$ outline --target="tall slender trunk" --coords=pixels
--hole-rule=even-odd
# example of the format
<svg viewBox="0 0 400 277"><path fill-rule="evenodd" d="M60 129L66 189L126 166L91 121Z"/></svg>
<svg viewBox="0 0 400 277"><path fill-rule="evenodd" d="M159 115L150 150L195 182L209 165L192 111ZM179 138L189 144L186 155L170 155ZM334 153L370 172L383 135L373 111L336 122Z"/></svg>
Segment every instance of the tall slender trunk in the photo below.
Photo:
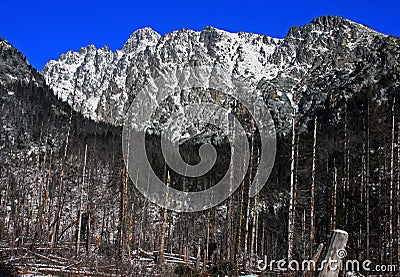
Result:
<svg viewBox="0 0 400 277"><path fill-rule="evenodd" d="M3 238L5 238L8 234L7 230L9 230L8 226L9 222L7 219L7 209L9 193L9 188L11 180L11 173L12 155L13 155L12 148L10 148L9 157L9 164L7 170L7 177L5 189L5 194L3 202L3 216L2 225L4 226L3 233Z"/></svg>
<svg viewBox="0 0 400 277"><path fill-rule="evenodd" d="M237 235L237 249L236 264L236 268L239 269L239 265L241 253L242 235L243 216L244 200L244 186L245 188L244 181L241 185L240 201L239 214L238 234Z"/></svg>
<svg viewBox="0 0 400 277"><path fill-rule="evenodd" d="M366 188L365 192L366 206L366 259L369 259L370 245L370 193L369 176L370 152L370 138L369 117L369 112L370 114L369 107L369 100L368 98L367 110L367 114L366 135L366 145L365 176L365 182Z"/></svg>
<svg viewBox="0 0 400 277"><path fill-rule="evenodd" d="M227 260L231 260L233 257L232 252L234 245L233 226L234 226L233 222L234 220L233 215L234 217L233 208L233 181L234 175L231 171L229 178L229 194L227 214L227 218L226 235L225 239L226 243L226 256ZM235 148L231 146L231 151L230 168L233 164L235 159L236 152L235 154ZM236 124L234 120L228 122L227 130L231 129L230 123L232 125L232 130L236 130L235 129ZM231 145L235 145L235 132L233 131L232 134L232 140ZM234 114L236 111L236 104L235 102L232 112Z"/></svg>
<svg viewBox="0 0 400 277"><path fill-rule="evenodd" d="M303 259L306 259L306 249L307 245L306 234L306 213L305 209L303 209L302 224L302 231L301 236L303 244Z"/></svg>
<svg viewBox="0 0 400 277"><path fill-rule="evenodd" d="M42 219L40 219L44 222L47 216L48 221L50 221L51 216L50 215L49 202L50 204L49 197L49 188L51 177L51 170L53 155L53 151L54 150L50 149L50 157L47 170L46 182L44 188L44 195L43 212ZM46 238L46 242L48 242L48 240L50 233L50 224L48 224L48 226L45 230L44 238L45 237Z"/></svg>
<svg viewBox="0 0 400 277"><path fill-rule="evenodd" d="M125 181L125 172L124 174L125 169L123 169L122 172L121 193L120 212L119 233L119 239L120 255L121 259L123 259L125 255L125 239L126 217L127 197L127 185Z"/></svg>
<svg viewBox="0 0 400 277"><path fill-rule="evenodd" d="M395 173L394 171L395 169L394 164L395 156L394 158L395 148L395 99L394 97L392 108L392 126L391 147L391 162L390 183L390 191L389 212L389 242L390 254L389 260L390 258L390 264L393 264L393 245L394 241L393 230L393 215L394 217L393 211L394 189L394 177Z"/></svg>
<svg viewBox="0 0 400 277"><path fill-rule="evenodd" d="M314 124L313 145L313 151L312 172L312 178L311 191L310 212L310 256L312 256L315 237L315 195L316 163L316 152L317 134L318 120L317 116L315 116L314 120Z"/></svg>
<svg viewBox="0 0 400 277"><path fill-rule="evenodd" d="M166 231L168 215L168 211L167 209L169 193L170 179L170 175L168 170L167 172L166 185L165 204L163 216L163 220L162 229L160 246L159 253L159 264L164 263L164 251L165 243Z"/></svg>
<svg viewBox="0 0 400 277"><path fill-rule="evenodd" d="M75 255L78 259L79 255L80 248L81 232L82 222L83 202L84 187L85 181L86 162L87 156L87 144L85 145L84 158L84 162L82 172L82 182L80 186L80 197L78 215L78 227L77 234L76 247L76 251Z"/></svg>
<svg viewBox="0 0 400 277"><path fill-rule="evenodd" d="M344 172L343 193L343 210L345 214L345 226L348 226L349 211L348 210L348 201L349 183L350 179L349 174L349 152L348 131L348 122L347 115L348 113L347 108L347 104L345 104L345 116L344 137L344 168L343 172Z"/></svg>
<svg viewBox="0 0 400 277"><path fill-rule="evenodd" d="M254 149L254 135L252 132L251 141L250 159L249 176L249 185L248 189L247 206L246 213L244 241L243 265L243 269L246 270L246 265L248 253L249 233L250 209L251 211L251 184L253 176L252 172L253 168L253 163L254 157L253 153ZM250 256L250 262L253 257ZM252 126L252 131L254 127L255 126Z"/></svg>
<svg viewBox="0 0 400 277"><path fill-rule="evenodd" d="M43 200L44 192L46 181L47 162L48 158L47 159L48 153L47 149L48 141L48 128L46 132L45 145L45 154L43 160L41 175L42 176L40 184L39 192L38 207L38 212L36 222L36 226L34 238L40 241L41 243L43 230L42 224L43 226L43 208L44 210Z"/></svg>
<svg viewBox="0 0 400 277"><path fill-rule="evenodd" d="M87 194L86 201L86 209L88 218L87 223L86 234L87 232L86 243L86 254L89 255L90 255L91 245L91 235L92 237L91 230L92 215L91 200L91 193L90 186L91 178L91 174L90 167L88 171L87 184L87 189L86 196Z"/></svg>
<svg viewBox="0 0 400 277"><path fill-rule="evenodd" d="M386 170L386 169L382 163L382 161L379 165L379 168L384 169L379 171L379 199L380 203L382 201L383 205L382 209L384 213L384 214L380 221L380 226L379 247L380 259L381 265L385 260L385 246L386 240L385 242L386 237L386 233L387 211L386 204L385 206L386 201L384 201L385 197L385 191L383 179L383 174Z"/></svg>
<svg viewBox="0 0 400 277"><path fill-rule="evenodd" d="M209 250L210 238L211 220L212 213L210 212L213 210L209 209L208 214L207 226L206 235L205 251L204 256L204 267L206 266L210 258L209 255Z"/></svg>
<svg viewBox="0 0 400 277"><path fill-rule="evenodd" d="M128 231L128 237L127 246L128 252L129 254L132 248L133 250L133 226L135 211L135 201L136 203L135 195L133 191L131 191L131 198L130 196L131 201L130 212L129 216Z"/></svg>
<svg viewBox="0 0 400 277"><path fill-rule="evenodd" d="M361 219L359 223L359 231L358 248L361 249L364 247L364 225L365 221L362 219L366 218L365 207L366 209L366 189L367 191L366 181L366 139L365 120L363 120L363 141L362 148L361 169L361 180L360 193L361 215ZM360 255L360 259L362 258Z"/></svg>
<svg viewBox="0 0 400 277"><path fill-rule="evenodd" d="M229 188L229 195L227 213L227 228L225 242L226 240L226 250L227 260L231 260L232 256L233 242L233 194L232 196L233 188L233 183L234 173L232 172L230 173ZM235 156L235 152L233 147L231 147L231 152L230 165L232 166L234 162ZM235 130L235 122L233 119L233 122L228 121L228 124L232 124L233 125L232 130ZM233 133L232 141L232 145L236 144L235 143L235 132L231 132ZM230 126L228 126L228 129L230 129Z"/></svg>
<svg viewBox="0 0 400 277"><path fill-rule="evenodd" d="M261 246L260 244L261 250L260 250L261 252L261 256L263 259L265 254L266 255L265 249L266 245L265 230L265 224L262 220L261 227L262 232L261 237Z"/></svg>
<svg viewBox="0 0 400 277"><path fill-rule="evenodd" d="M334 165L333 182L332 199L332 203L333 211L332 216L331 229L332 231L336 229L336 225L337 209L336 203L337 201L337 169L336 162L334 159Z"/></svg>
<svg viewBox="0 0 400 277"><path fill-rule="evenodd" d="M69 140L71 128L72 120L73 110L71 107L68 123L66 138L63 156L61 165L61 169L59 182L57 198L55 214L54 222L52 223L53 229L51 237L51 246L54 247L56 246L58 234L60 223L61 212L62 200L62 196L64 192L63 184L67 155L69 144ZM77 86L77 79L75 79L75 82L72 105L73 106L75 101L75 97Z"/></svg>
<svg viewBox="0 0 400 277"><path fill-rule="evenodd" d="M256 253L257 243L256 236L257 228L258 210L258 206L259 194L256 194L254 198L254 205L252 223L251 243L250 248L250 254L252 259ZM258 166L260 164L259 153L257 155L257 162ZM258 182L255 183L256 189L257 192L258 190Z"/></svg>
<svg viewBox="0 0 400 277"><path fill-rule="evenodd" d="M397 236L398 234L397 243L397 252L398 250L397 257L397 266L399 269L400 265L400 147L399 149L400 143L400 122L398 125L398 136L397 143L398 147L397 151L398 157L398 169L397 192L397 221L398 219L397 226Z"/></svg>
<svg viewBox="0 0 400 277"><path fill-rule="evenodd" d="M38 187L39 183L40 175L40 151L36 154L36 164L35 177L35 181L33 185L32 192L30 200L30 206L28 220L28 227L29 233L33 238L35 232L34 227L35 229L34 222L35 210L37 202ZM40 130L39 141L39 151L41 147L43 131L43 123L42 121L42 126Z"/></svg>
<svg viewBox="0 0 400 277"><path fill-rule="evenodd" d="M290 184L291 184L289 204L289 211L288 234L288 248L287 255L288 263L292 262L293 257L294 243L295 216L296 210L295 212L296 206L296 192L295 171L296 159L295 155L296 151L296 113L297 108L293 107L292 130L292 134L291 157L291 171Z"/></svg>

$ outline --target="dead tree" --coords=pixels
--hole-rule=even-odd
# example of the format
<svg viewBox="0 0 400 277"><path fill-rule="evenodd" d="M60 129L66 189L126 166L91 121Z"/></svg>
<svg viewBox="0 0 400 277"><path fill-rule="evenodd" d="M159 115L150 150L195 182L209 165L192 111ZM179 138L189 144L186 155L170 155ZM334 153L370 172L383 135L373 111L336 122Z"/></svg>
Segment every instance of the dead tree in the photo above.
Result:
<svg viewBox="0 0 400 277"><path fill-rule="evenodd" d="M315 236L315 190L316 160L316 154L317 132L318 120L317 116L315 116L314 121L314 125L313 146L313 151L312 172L312 176L311 191L310 212L310 250L312 254L312 248L314 244Z"/></svg>
<svg viewBox="0 0 400 277"><path fill-rule="evenodd" d="M297 191L295 179L295 171L296 159L295 155L296 151L296 118L297 106L293 107L292 126L292 134L291 157L291 173L290 182L291 186L290 190L289 209L288 235L288 249L287 253L288 263L292 261L293 256L294 242L295 216L296 212L296 191Z"/></svg>
<svg viewBox="0 0 400 277"><path fill-rule="evenodd" d="M338 277L343 258L346 257L347 253L345 249L347 243L348 237L348 233L342 230L334 230L332 233L331 241L324 260L322 272L321 270L318 277Z"/></svg>
<svg viewBox="0 0 400 277"><path fill-rule="evenodd" d="M397 257L398 261L397 265L399 268L400 264L400 150L398 147L398 171L397 190L397 220L398 218L397 227L397 233L398 237L397 241L398 243L397 247L398 253L397 252L398 259ZM398 125L398 135L397 144L399 147L400 143L400 122Z"/></svg>
<svg viewBox="0 0 400 277"><path fill-rule="evenodd" d="M87 144L85 145L84 158L84 162L82 172L82 182L80 186L80 197L78 215L78 225L77 234L76 247L76 251L75 255L78 259L79 255L80 248L81 232L82 223L83 203L83 196L84 192L85 176L86 167L87 151Z"/></svg>
<svg viewBox="0 0 400 277"><path fill-rule="evenodd" d="M390 251L390 263L393 264L393 244L394 240L393 229L393 218L394 214L393 212L394 190L394 181L395 169L394 164L395 156L394 158L396 144L395 146L395 99L394 97L392 108L392 126L391 147L391 161L390 182L390 191L389 212L389 235L390 247L389 245Z"/></svg>
<svg viewBox="0 0 400 277"><path fill-rule="evenodd" d="M331 230L332 230L336 229L336 223L337 209L336 205L337 199L337 184L338 186L337 179L337 172L336 161L334 161L334 166L333 181L332 200L332 208L333 210L331 224Z"/></svg>
<svg viewBox="0 0 400 277"><path fill-rule="evenodd" d="M51 237L51 246L54 247L56 246L59 228L60 222L61 212L62 200L62 196L64 192L64 190L63 186L65 169L69 144L69 140L71 128L73 111L72 107L73 107L75 101L75 97L77 86L77 79L75 79L75 83L73 97L72 106L70 112L67 129L66 138L63 155L61 166L61 169L58 189L57 200L56 204L55 217L53 223L52 222L53 229Z"/></svg>
<svg viewBox="0 0 400 277"><path fill-rule="evenodd" d="M165 205L163 213L163 220L162 229L160 246L159 253L159 264L165 263L164 262L164 251L165 243L166 231L168 215L168 210L167 208L168 202L170 181L170 176L169 171L167 171L166 186L165 201Z"/></svg>

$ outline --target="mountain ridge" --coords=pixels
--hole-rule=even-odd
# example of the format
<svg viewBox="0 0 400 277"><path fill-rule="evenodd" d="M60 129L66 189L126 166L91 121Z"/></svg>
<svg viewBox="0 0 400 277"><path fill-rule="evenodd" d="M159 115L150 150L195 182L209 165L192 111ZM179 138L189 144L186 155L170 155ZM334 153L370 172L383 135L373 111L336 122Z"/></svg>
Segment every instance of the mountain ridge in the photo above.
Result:
<svg viewBox="0 0 400 277"><path fill-rule="evenodd" d="M182 29L161 36L149 27L137 30L131 35L121 50L112 51L108 48L83 47L77 52L68 52L56 60L49 61L41 72L48 84L62 101L67 101L75 110L96 121L106 122L117 126L122 124L124 115L138 89L156 78L156 71L168 71L186 66L200 65L208 67L220 66L230 72L233 79L243 78L262 88L264 98L268 99L272 90L283 96L275 103L270 101L269 108L276 111L280 109L289 111L291 105L289 99L294 90L306 91L315 81L309 78L317 71L322 75L331 74L345 69L347 76L356 70L358 64L363 63L367 66L390 67L399 63L398 53L390 54L389 47L399 49L399 39L379 33L365 26L337 16L322 16L301 27L291 27L284 39L275 39L269 36L243 32L231 33L212 27L206 27L202 32ZM287 129L288 117L279 119L282 129ZM77 80L76 96L73 104L71 94ZM304 84L299 88L299 83Z"/></svg>

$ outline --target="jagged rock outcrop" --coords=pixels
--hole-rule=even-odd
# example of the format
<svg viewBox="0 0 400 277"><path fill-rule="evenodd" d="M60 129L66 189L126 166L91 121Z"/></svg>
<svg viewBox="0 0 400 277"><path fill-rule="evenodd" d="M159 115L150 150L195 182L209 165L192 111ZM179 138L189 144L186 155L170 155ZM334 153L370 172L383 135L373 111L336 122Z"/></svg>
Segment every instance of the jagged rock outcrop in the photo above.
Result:
<svg viewBox="0 0 400 277"><path fill-rule="evenodd" d="M330 96L331 92L354 79L356 75L369 73L364 84L377 81L386 72L398 72L400 43L398 38L387 36L360 24L335 16L325 16L314 19L311 23L304 26L291 28L284 39L275 39L268 36L241 32L231 33L209 27L200 32L183 29L161 36L148 27L133 33L120 51L113 52L106 47L97 49L93 46L84 47L77 52L71 51L60 56L58 60L48 62L42 72L46 81L60 99L67 101L77 111L95 120L120 125L132 99L143 84L148 83L155 79L158 71L165 71L190 65L220 66L232 73L232 78L243 78L260 87L276 122L278 130L287 130L294 98L299 104L299 112L304 115L322 105ZM349 97L350 91L338 96ZM309 119L305 115L304 124ZM356 90L362 89L362 83Z"/></svg>

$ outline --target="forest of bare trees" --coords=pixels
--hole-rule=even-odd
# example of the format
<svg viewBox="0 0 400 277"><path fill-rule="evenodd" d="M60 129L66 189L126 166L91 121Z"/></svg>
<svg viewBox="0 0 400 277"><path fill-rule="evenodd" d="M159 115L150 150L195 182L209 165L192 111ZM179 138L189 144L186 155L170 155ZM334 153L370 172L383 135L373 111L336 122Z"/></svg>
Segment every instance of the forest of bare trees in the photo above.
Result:
<svg viewBox="0 0 400 277"><path fill-rule="evenodd" d="M248 174L237 191L221 205L201 212L189 213L176 213L148 202L135 188L122 159L120 129L98 124L82 118L65 106L54 108L37 95L43 91L19 85L13 88L21 99L13 105L2 99L3 119L14 118L10 124L20 128L11 139L2 135L1 198L0 236L2 257L19 257L16 265L29 264L34 268L35 260L52 264L54 269L65 271L85 268L91 272L131 274L139 272L144 268L171 271L179 264L178 271L235 274L258 271L251 261L257 259L312 259L320 243L327 244L332 230L339 228L349 232L348 258L369 259L375 263L399 265L400 257L400 144L400 123L399 102L393 94L384 100L374 87L360 92L349 100L329 97L325 108L315 110L311 121L305 122L296 116L297 107L294 108L291 134L279 134L276 162L268 183L257 197L250 198L250 184L258 167L260 152L258 135L253 131L249 138L251 156ZM197 181L179 178L159 157L157 137L150 137L148 153L155 169L168 186L177 188L210 187L218 181L223 166ZM182 155L195 160L196 145L191 145ZM22 111L28 107L34 115L28 120ZM306 130L298 128L303 123L307 124ZM218 146L226 152L226 146Z"/></svg>

